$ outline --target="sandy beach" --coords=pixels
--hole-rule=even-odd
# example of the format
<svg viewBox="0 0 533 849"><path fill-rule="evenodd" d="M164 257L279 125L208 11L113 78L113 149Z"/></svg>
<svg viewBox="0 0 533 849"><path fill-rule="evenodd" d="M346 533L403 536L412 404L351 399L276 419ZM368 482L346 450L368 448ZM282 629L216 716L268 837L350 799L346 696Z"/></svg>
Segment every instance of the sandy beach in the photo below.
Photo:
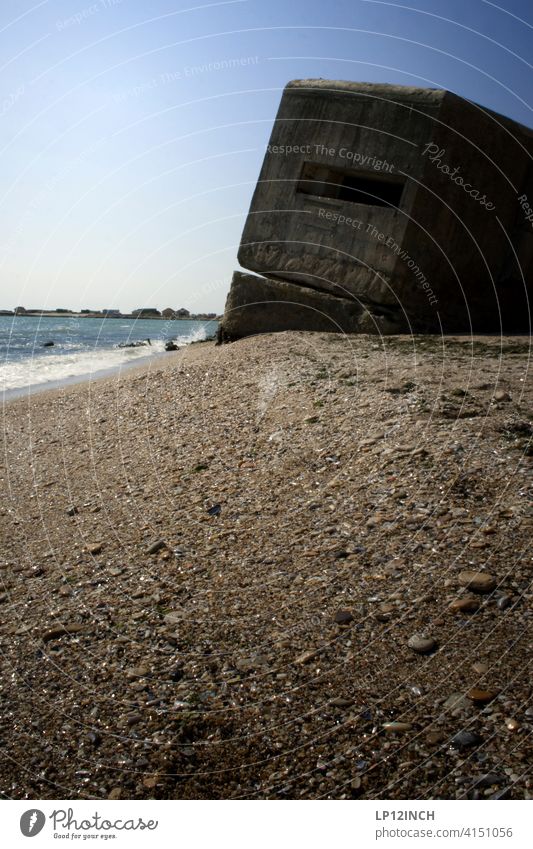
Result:
<svg viewBox="0 0 533 849"><path fill-rule="evenodd" d="M4 406L0 512L1 554L0 636L2 653L0 790L8 798L512 799L530 798L532 708L529 669L531 653L531 444L533 408L529 338L374 337L290 332L262 336L219 347L212 342L198 343L118 375L13 400Z"/></svg>

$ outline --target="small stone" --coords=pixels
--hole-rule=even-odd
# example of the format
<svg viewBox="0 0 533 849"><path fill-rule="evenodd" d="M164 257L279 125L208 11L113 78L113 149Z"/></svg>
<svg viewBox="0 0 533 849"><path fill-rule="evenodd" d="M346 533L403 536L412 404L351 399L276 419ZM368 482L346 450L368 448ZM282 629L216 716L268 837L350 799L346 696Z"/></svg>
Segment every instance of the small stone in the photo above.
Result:
<svg viewBox="0 0 533 849"><path fill-rule="evenodd" d="M143 785L148 789L153 789L159 784L161 780L160 776L156 774L157 775L146 776L143 780Z"/></svg>
<svg viewBox="0 0 533 849"><path fill-rule="evenodd" d="M335 623L339 625L347 625L353 621L354 617L350 610L343 609L339 609L336 613L334 619Z"/></svg>
<svg viewBox="0 0 533 849"><path fill-rule="evenodd" d="M383 728L386 733L394 734L395 733L402 733L408 731L412 729L412 724L407 722L395 721L391 721L383 723Z"/></svg>
<svg viewBox="0 0 533 849"><path fill-rule="evenodd" d="M310 650L305 652L300 655L295 659L294 663L299 664L304 664L310 661L318 654L318 650Z"/></svg>
<svg viewBox="0 0 533 849"><path fill-rule="evenodd" d="M353 700L340 697L339 698L335 698L330 701L330 705L334 707L347 708L353 705Z"/></svg>
<svg viewBox="0 0 533 849"><path fill-rule="evenodd" d="M511 401L511 396L507 391L503 390L496 390L493 397L495 401L500 402L506 402Z"/></svg>
<svg viewBox="0 0 533 849"><path fill-rule="evenodd" d="M507 595L503 595L497 600L496 605L499 610L504 610L508 608L506 607L509 607L511 603L511 597Z"/></svg>
<svg viewBox="0 0 533 849"><path fill-rule="evenodd" d="M451 602L449 606L450 611L461 614L464 613L474 613L479 609L480 603L478 599L472 596L462 598L458 598Z"/></svg>
<svg viewBox="0 0 533 849"><path fill-rule="evenodd" d="M450 748L459 751L478 745L481 741L480 737L477 733L463 730L457 733L450 741Z"/></svg>
<svg viewBox="0 0 533 849"><path fill-rule="evenodd" d="M101 741L101 736L96 732L92 730L87 733L87 739L95 746L99 745Z"/></svg>
<svg viewBox="0 0 533 849"><path fill-rule="evenodd" d="M97 555L101 553L103 548L103 544L101 543L96 543L92 544L89 544L87 547L88 552L93 556Z"/></svg>
<svg viewBox="0 0 533 849"><path fill-rule="evenodd" d="M77 507L75 506L71 506L66 511L68 516L73 516L77 514L78 514L79 511Z"/></svg>
<svg viewBox="0 0 533 849"><path fill-rule="evenodd" d="M207 510L207 513L211 516L216 516L220 515L222 509L221 505L217 503L218 504L215 504Z"/></svg>
<svg viewBox="0 0 533 849"><path fill-rule="evenodd" d="M477 673L477 674L481 676L487 673L489 668L487 663L479 662L475 662L472 666L473 671Z"/></svg>
<svg viewBox="0 0 533 849"><path fill-rule="evenodd" d="M476 687L471 689L467 693L467 698L474 702L478 704L486 704L492 701L497 696L499 691L494 689L481 689Z"/></svg>
<svg viewBox="0 0 533 849"><path fill-rule="evenodd" d="M449 711L453 713L457 712L458 713L466 708L470 706L463 693L459 692L455 692L448 697L444 703L443 707L445 711Z"/></svg>
<svg viewBox="0 0 533 849"><path fill-rule="evenodd" d="M147 554L154 554L158 552L162 549L166 547L166 544L164 540L159 539L148 546L147 550Z"/></svg>
<svg viewBox="0 0 533 849"><path fill-rule="evenodd" d="M502 784L506 779L505 775L500 774L496 773L487 773L476 780L473 786L483 788L491 787L497 785Z"/></svg>
<svg viewBox="0 0 533 849"><path fill-rule="evenodd" d="M51 628L42 633L41 638L45 643L63 636L73 634L82 633L87 631L87 626L75 623L71 624L63 625L58 625Z"/></svg>
<svg viewBox="0 0 533 849"><path fill-rule="evenodd" d="M442 742L446 739L446 734L442 731L429 731L426 736L426 740L429 745L437 745Z"/></svg>
<svg viewBox="0 0 533 849"><path fill-rule="evenodd" d="M427 654L433 651L436 647L437 643L433 638L421 635L414 635L407 641L407 646L415 652L421 654Z"/></svg>
<svg viewBox="0 0 533 849"><path fill-rule="evenodd" d="M114 787L110 792L108 795L108 799L111 800L117 800L121 798L122 796L122 788L120 787Z"/></svg>
<svg viewBox="0 0 533 849"><path fill-rule="evenodd" d="M138 667L130 667L125 670L126 675L128 679L135 679L145 677L149 674L149 668L140 666Z"/></svg>
<svg viewBox="0 0 533 849"><path fill-rule="evenodd" d="M509 731L513 732L516 731L520 728L520 724L516 719L512 718L509 718L505 720L506 727Z"/></svg>
<svg viewBox="0 0 533 849"><path fill-rule="evenodd" d="M490 593L496 588L496 581L494 577L488 573L484 572L464 571L459 574L458 579L460 585L466 587L474 592L481 593Z"/></svg>
<svg viewBox="0 0 533 849"><path fill-rule="evenodd" d="M164 616L164 620L165 624L169 625L173 625L177 624L182 621L183 617L183 613L180 611L171 611Z"/></svg>

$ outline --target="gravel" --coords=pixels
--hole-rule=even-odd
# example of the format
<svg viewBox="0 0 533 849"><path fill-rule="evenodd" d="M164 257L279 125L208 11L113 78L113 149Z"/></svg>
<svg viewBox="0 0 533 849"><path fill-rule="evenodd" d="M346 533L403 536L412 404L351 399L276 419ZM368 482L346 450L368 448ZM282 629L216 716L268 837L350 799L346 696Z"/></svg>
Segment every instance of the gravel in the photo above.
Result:
<svg viewBox="0 0 533 849"><path fill-rule="evenodd" d="M253 338L230 345L197 344L125 374L17 399L4 406L0 501L2 682L0 691L1 791L8 798L368 798L531 798L527 767L533 717L529 676L531 491L530 429L511 429L509 421L531 422L533 408L526 339L373 337L285 333ZM434 642L424 655L408 646L414 635Z"/></svg>

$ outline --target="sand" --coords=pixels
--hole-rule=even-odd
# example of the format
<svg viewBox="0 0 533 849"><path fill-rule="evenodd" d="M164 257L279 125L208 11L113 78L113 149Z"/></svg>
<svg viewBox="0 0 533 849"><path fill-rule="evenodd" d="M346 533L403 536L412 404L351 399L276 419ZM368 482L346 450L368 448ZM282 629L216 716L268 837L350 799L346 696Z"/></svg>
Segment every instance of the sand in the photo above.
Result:
<svg viewBox="0 0 533 849"><path fill-rule="evenodd" d="M14 400L4 406L0 527L2 539L0 617L2 659L0 791L8 798L415 798L530 798L531 786L527 771L533 719L529 678L532 395L528 338L373 338L284 332L227 345L198 344L119 375Z"/></svg>

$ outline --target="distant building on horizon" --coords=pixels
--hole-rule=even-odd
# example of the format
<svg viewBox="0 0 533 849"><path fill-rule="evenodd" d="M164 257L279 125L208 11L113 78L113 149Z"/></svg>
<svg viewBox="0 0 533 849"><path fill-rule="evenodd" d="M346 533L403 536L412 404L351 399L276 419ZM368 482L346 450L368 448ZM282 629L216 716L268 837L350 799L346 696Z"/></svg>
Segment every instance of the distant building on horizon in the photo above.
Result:
<svg viewBox="0 0 533 849"><path fill-rule="evenodd" d="M132 311L131 315L137 318L141 318L160 317L161 313L158 309L154 308L139 308Z"/></svg>

